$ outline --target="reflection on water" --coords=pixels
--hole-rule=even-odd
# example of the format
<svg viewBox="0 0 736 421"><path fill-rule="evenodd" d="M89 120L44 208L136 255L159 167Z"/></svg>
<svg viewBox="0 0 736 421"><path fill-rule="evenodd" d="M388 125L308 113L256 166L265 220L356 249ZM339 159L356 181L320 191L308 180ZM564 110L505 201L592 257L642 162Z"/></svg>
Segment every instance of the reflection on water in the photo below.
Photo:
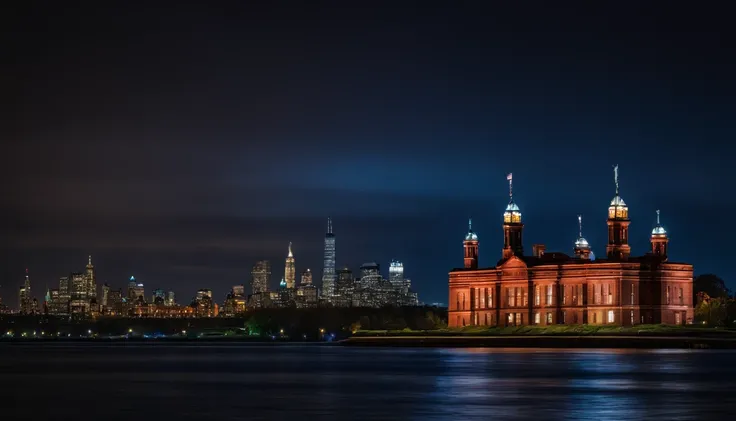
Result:
<svg viewBox="0 0 736 421"><path fill-rule="evenodd" d="M282 419L392 419L435 420L496 419L642 420L646 419L681 420L728 419L735 408L731 398L736 382L736 368L731 363L736 353L711 351L666 351L495 349L394 349L305 346L238 346L119 345L111 346L35 344L1 344L0 349L0 375L4 391L3 420L39 419L116 420L196 419L203 420Z"/></svg>

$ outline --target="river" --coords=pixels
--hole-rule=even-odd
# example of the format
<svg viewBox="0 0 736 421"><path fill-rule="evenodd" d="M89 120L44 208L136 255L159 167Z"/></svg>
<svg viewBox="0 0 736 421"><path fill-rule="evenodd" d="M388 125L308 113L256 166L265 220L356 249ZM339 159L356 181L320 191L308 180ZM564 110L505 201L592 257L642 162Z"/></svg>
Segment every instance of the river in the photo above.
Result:
<svg viewBox="0 0 736 421"><path fill-rule="evenodd" d="M0 343L0 380L2 384L2 420L32 420L61 419L88 420L296 420L338 419L369 420L466 420L470 419L523 420L688 420L729 419L736 409L736 351L685 351L609 350L349 348L334 346L303 346L124 344L24 344Z"/></svg>

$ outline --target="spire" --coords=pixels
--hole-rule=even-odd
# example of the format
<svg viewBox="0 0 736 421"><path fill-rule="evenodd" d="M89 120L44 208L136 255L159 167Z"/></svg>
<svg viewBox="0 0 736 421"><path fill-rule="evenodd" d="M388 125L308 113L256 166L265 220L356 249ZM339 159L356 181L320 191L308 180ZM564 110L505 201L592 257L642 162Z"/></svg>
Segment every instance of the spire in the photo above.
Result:
<svg viewBox="0 0 736 421"><path fill-rule="evenodd" d="M469 229L468 227L469 232L472 232L472 218L473 217L469 218L468 223L468 225Z"/></svg>
<svg viewBox="0 0 736 421"><path fill-rule="evenodd" d="M618 170L618 164L617 164L613 166L614 172L614 177L616 192L616 196L620 195L619 194L619 189Z"/></svg>
<svg viewBox="0 0 736 421"><path fill-rule="evenodd" d="M660 226L660 210L658 210L660 209L656 210L657 220L657 226Z"/></svg>
<svg viewBox="0 0 736 421"><path fill-rule="evenodd" d="M328 227L327 232L328 234L332 234L332 223L331 218L328 217Z"/></svg>
<svg viewBox="0 0 736 421"><path fill-rule="evenodd" d="M512 173L510 173L507 175L507 179L509 183L509 191L510 203L513 202L513 198L512 181Z"/></svg>
<svg viewBox="0 0 736 421"><path fill-rule="evenodd" d="M578 215L579 229L579 238L582 238L582 215Z"/></svg>
<svg viewBox="0 0 736 421"><path fill-rule="evenodd" d="M290 241L288 248L288 256L286 257L293 257L292 248L292 244Z"/></svg>

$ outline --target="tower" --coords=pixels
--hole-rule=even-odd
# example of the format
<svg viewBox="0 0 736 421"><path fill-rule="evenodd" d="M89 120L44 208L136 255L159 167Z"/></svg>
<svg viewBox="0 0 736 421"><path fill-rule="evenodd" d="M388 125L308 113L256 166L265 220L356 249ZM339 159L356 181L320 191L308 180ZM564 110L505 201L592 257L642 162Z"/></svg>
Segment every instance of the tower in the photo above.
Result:
<svg viewBox="0 0 736 421"><path fill-rule="evenodd" d="M284 279L287 288L294 288L295 286L296 275L295 266L295 260L292 251L292 242L289 243L288 254L285 263Z"/></svg>
<svg viewBox="0 0 736 421"><path fill-rule="evenodd" d="M271 274L271 267L270 262L266 260L256 262L252 269L251 276L251 285L253 294L268 293Z"/></svg>
<svg viewBox="0 0 736 421"><path fill-rule="evenodd" d="M26 269L26 273L24 282L23 286L19 290L19 309L21 314L31 314L32 310L32 304L31 289L28 269Z"/></svg>
<svg viewBox="0 0 736 421"><path fill-rule="evenodd" d="M616 194L609 204L607 224L608 228L607 258L614 259L626 260L630 254L630 247L628 243L628 237L630 220L628 214L628 208L626 204L619 194L618 165L614 165L614 177L616 189Z"/></svg>
<svg viewBox="0 0 736 421"><path fill-rule="evenodd" d="M404 271L404 267L402 262L397 260L391 260L389 268L389 280L391 284L394 289L403 292L405 288Z"/></svg>
<svg viewBox="0 0 736 421"><path fill-rule="evenodd" d="M87 295L90 300L96 299L96 281L94 267L91 258L91 254L88 257L88 263L86 267L86 280L87 284L86 287L87 291Z"/></svg>
<svg viewBox="0 0 736 421"><path fill-rule="evenodd" d="M582 232L582 215L578 215L579 230L579 234L574 244L574 253L577 258L586 260L590 258L590 254L591 250L588 241L583 237Z"/></svg>
<svg viewBox="0 0 736 421"><path fill-rule="evenodd" d="M335 239L332 228L332 223L330 218L328 218L328 222L327 233L325 234L324 247L324 263L322 279L322 295L326 300L330 301L335 294L336 270L335 269L336 260Z"/></svg>
<svg viewBox="0 0 736 421"><path fill-rule="evenodd" d="M464 247L464 267L467 269L478 269L478 243L479 245L478 237L472 230L472 218L469 218L468 223L468 232L466 235L463 243Z"/></svg>
<svg viewBox="0 0 736 421"><path fill-rule="evenodd" d="M652 231L650 240L652 249L652 254L656 256L660 256L663 260L667 261L668 249L668 244L669 240L668 235L665 229L661 226L660 221L660 210L656 210L657 220L657 224Z"/></svg>
<svg viewBox="0 0 736 421"><path fill-rule="evenodd" d="M519 208L513 201L512 178L511 173L506 176L509 183L509 194L510 200L504 213L504 222L503 226L504 232L504 241L503 258L507 259L514 255L519 256L523 256L523 239L522 235L523 231L522 215Z"/></svg>

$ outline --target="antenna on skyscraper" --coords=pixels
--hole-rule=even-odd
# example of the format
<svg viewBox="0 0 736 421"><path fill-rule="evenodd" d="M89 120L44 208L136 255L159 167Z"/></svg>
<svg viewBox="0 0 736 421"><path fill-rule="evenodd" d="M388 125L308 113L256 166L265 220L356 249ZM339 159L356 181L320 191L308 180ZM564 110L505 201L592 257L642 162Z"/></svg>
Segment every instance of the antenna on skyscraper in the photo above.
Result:
<svg viewBox="0 0 736 421"><path fill-rule="evenodd" d="M328 217L328 228L327 233L332 234L332 223L331 218Z"/></svg>

